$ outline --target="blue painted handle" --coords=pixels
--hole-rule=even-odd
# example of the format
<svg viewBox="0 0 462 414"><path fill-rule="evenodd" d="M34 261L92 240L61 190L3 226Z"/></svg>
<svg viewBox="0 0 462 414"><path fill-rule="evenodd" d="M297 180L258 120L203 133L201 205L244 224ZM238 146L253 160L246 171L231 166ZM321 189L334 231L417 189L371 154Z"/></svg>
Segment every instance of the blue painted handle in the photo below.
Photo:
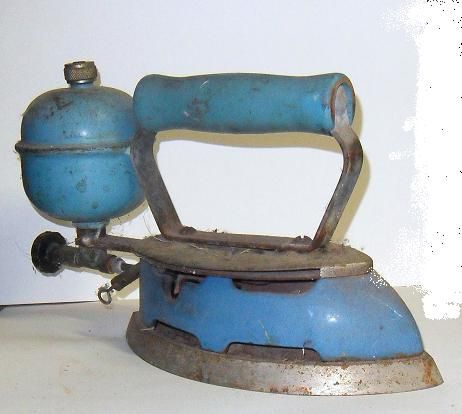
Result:
<svg viewBox="0 0 462 414"><path fill-rule="evenodd" d="M137 85L134 95L134 109L139 127L152 132L173 129L184 129L228 133L309 132L329 135L334 126L334 106L336 90L342 85L346 91L348 115L351 123L354 116L355 98L351 83L345 75L335 73L322 75L297 77L259 74L217 74L186 77L171 77L155 74L144 77Z"/></svg>

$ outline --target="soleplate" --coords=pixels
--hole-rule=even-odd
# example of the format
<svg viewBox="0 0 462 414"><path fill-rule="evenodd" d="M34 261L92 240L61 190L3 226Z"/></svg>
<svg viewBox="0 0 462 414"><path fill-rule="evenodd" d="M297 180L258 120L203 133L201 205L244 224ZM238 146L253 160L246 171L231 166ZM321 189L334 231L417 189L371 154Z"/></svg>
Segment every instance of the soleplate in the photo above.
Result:
<svg viewBox="0 0 462 414"><path fill-rule="evenodd" d="M140 320L139 313L134 312L127 329L127 341L132 350L145 361L161 369L186 378L211 384L241 389L265 392L305 395L358 395L403 392L429 388L441 384L443 380L433 359L425 352L417 356L373 361L357 361L325 362L283 358L275 356L267 357L217 353L204 350L192 343L178 331L176 335L166 334L160 329L147 328Z"/></svg>

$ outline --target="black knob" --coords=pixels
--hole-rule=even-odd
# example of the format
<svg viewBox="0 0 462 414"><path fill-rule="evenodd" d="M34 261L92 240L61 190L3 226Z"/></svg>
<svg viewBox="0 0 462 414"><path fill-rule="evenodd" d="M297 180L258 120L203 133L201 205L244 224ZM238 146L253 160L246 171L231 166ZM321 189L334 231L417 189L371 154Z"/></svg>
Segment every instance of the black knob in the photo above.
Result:
<svg viewBox="0 0 462 414"><path fill-rule="evenodd" d="M31 255L33 264L40 272L52 274L58 272L61 268L61 264L56 253L59 248L66 245L66 240L60 233L48 231L39 235L34 241L31 250Z"/></svg>

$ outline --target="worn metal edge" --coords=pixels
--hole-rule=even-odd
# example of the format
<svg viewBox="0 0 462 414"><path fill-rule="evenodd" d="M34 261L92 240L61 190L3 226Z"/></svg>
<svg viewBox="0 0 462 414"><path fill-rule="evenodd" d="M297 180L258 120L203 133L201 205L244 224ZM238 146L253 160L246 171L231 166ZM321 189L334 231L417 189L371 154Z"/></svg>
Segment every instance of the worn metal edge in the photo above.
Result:
<svg viewBox="0 0 462 414"><path fill-rule="evenodd" d="M127 328L126 338L131 349L145 361L163 370L182 377L206 383L233 388L263 392L303 395L363 395L404 392L428 388L441 384L443 380L435 363L427 352L415 356L371 361L314 362L286 361L274 361L255 360L239 356L212 352L178 342L161 335L151 328L144 326L139 317L139 312L134 312Z"/></svg>

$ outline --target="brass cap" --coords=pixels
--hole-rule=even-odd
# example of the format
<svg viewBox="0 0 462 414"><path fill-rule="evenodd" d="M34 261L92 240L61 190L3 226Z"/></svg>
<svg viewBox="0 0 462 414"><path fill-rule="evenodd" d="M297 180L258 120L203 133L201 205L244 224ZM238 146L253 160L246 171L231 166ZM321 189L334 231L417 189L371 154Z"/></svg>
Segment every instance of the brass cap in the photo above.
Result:
<svg viewBox="0 0 462 414"><path fill-rule="evenodd" d="M64 64L64 75L66 82L70 84L79 83L89 83L94 82L97 76L97 69L93 61L79 61L75 62Z"/></svg>

